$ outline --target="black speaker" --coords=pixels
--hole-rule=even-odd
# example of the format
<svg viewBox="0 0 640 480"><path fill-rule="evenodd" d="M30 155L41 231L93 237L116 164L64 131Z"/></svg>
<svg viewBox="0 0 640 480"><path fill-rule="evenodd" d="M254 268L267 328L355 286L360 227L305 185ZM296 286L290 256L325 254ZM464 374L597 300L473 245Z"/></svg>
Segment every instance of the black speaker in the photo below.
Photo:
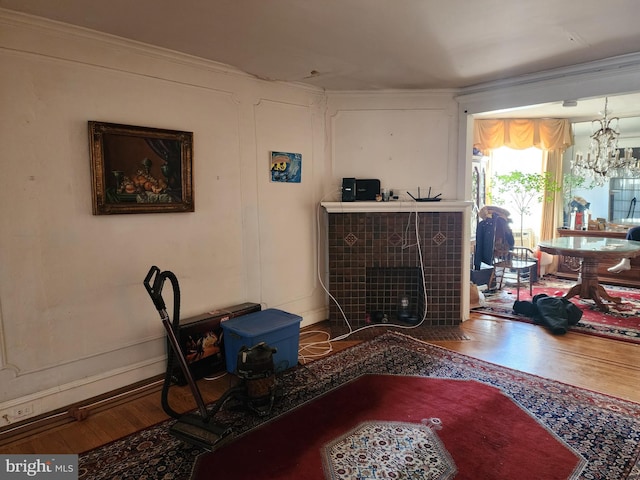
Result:
<svg viewBox="0 0 640 480"><path fill-rule="evenodd" d="M374 201L379 194L380 196L380 180L376 179L356 179L356 201Z"/></svg>
<svg viewBox="0 0 640 480"><path fill-rule="evenodd" d="M356 178L343 178L342 183L342 202L351 202L355 201L356 197Z"/></svg>

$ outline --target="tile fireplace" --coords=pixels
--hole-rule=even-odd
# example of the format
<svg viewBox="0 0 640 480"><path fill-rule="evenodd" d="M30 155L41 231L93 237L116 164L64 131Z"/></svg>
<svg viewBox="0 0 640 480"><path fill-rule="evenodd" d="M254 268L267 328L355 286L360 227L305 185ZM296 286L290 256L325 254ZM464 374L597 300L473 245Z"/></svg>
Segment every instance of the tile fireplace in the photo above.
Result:
<svg viewBox="0 0 640 480"><path fill-rule="evenodd" d="M469 236L469 202L446 202L421 203L396 201L392 202L325 202L321 204L327 212L328 279L327 287L340 306L330 301L329 318L332 329L346 328L341 309L355 330L372 322L412 324L426 316L423 326L458 326L463 318L462 292L463 273L468 266L463 261L463 244Z"/></svg>

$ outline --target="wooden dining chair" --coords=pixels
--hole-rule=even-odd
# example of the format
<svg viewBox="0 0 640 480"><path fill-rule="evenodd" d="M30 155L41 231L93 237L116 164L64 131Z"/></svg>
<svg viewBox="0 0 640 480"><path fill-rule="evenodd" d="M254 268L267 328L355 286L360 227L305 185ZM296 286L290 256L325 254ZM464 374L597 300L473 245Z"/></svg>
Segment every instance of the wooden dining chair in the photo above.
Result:
<svg viewBox="0 0 640 480"><path fill-rule="evenodd" d="M537 260L533 251L527 247L515 246L510 248L505 244L501 244L497 242L494 246L494 270L498 284L498 289L502 289L505 278L505 276L515 277L517 297L519 301L520 287L527 282L529 286L529 294L532 295L532 286L537 277Z"/></svg>

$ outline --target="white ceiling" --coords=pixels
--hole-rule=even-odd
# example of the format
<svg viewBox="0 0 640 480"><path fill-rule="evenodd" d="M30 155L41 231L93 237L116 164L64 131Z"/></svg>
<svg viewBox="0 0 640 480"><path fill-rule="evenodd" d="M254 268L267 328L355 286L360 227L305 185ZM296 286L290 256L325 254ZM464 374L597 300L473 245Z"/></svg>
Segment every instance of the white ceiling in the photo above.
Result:
<svg viewBox="0 0 640 480"><path fill-rule="evenodd" d="M640 1L632 0L323 0L0 0L0 7L76 25L230 65L263 79L299 82L329 90L418 89L460 88L640 51ZM533 116L579 116L578 110L585 108L585 118L594 118L604 107L600 98L592 105L587 104L553 113L548 109L528 112ZM610 101L610 109L622 117L631 105L640 111L640 101L634 97Z"/></svg>

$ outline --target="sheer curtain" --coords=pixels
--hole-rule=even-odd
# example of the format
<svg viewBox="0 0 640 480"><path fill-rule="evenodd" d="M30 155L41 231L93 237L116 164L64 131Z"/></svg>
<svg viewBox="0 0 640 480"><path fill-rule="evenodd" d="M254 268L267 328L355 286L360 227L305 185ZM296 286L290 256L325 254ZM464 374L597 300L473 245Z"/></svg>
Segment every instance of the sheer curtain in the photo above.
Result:
<svg viewBox="0 0 640 480"><path fill-rule="evenodd" d="M504 146L515 149L524 149L532 147L540 148L543 152L543 170L549 172L558 184L562 185L562 157L565 150L574 143L570 123L568 119L482 119L474 121L474 147L485 152ZM543 203L541 231L541 239L547 239L553 238L562 218L563 208L562 192L551 192L552 201Z"/></svg>

